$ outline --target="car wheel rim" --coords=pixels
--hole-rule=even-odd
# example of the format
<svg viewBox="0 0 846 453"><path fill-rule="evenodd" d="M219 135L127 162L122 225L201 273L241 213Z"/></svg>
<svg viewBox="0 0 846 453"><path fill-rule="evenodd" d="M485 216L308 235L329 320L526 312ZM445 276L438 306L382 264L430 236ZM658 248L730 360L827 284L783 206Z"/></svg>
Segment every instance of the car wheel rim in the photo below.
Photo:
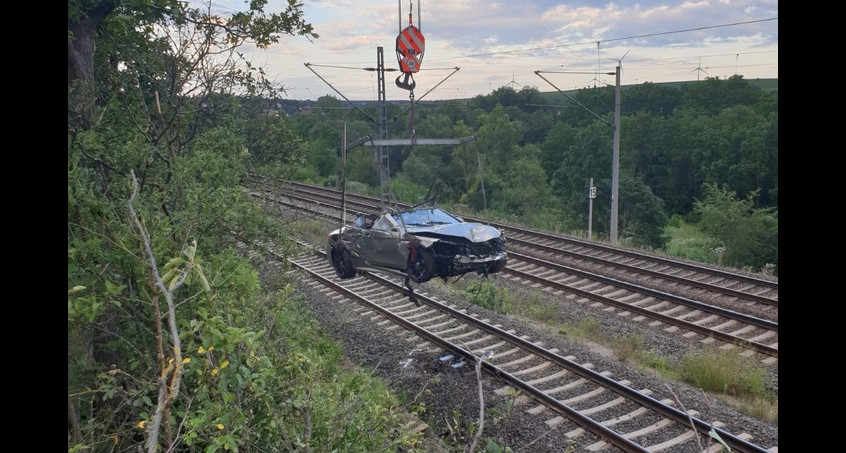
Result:
<svg viewBox="0 0 846 453"><path fill-rule="evenodd" d="M413 280L416 282L422 279L422 269L423 267L419 262L415 262L412 267L411 278Z"/></svg>
<svg viewBox="0 0 846 453"><path fill-rule="evenodd" d="M344 262L341 253L337 252L333 252L333 262L336 272L340 275L344 274L345 268Z"/></svg>
<svg viewBox="0 0 846 453"><path fill-rule="evenodd" d="M427 267L425 262L425 258L420 253L418 255L410 267L409 276L413 281L417 282L421 282L427 279Z"/></svg>

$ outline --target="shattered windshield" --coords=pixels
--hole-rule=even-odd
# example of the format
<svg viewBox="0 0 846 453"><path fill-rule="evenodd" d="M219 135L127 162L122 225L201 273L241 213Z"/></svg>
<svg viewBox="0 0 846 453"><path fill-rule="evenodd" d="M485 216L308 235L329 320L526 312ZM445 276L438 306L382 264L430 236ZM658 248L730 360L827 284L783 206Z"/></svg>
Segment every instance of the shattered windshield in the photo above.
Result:
<svg viewBox="0 0 846 453"><path fill-rule="evenodd" d="M412 211L407 211L400 213L403 222L408 226L415 226L438 225L459 223L458 219L447 213L438 209L419 209ZM395 220L399 223L399 219L394 215Z"/></svg>

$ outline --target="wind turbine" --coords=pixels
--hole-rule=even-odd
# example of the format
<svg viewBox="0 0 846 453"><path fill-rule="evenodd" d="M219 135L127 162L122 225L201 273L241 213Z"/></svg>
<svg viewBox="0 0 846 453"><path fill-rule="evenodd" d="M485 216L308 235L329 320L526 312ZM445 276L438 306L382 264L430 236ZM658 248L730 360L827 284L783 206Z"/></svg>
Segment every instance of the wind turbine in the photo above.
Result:
<svg viewBox="0 0 846 453"><path fill-rule="evenodd" d="M620 66L621 72L622 74L623 70L622 60L626 58L626 57L630 51L631 50L627 50L626 52L621 58L617 59L613 59L613 60L617 61L618 66Z"/></svg>
<svg viewBox="0 0 846 453"><path fill-rule="evenodd" d="M515 81L515 76L513 71L512 74L512 81L507 84L507 86L509 86L513 88L513 85L516 85L521 87L521 89L523 85L520 84Z"/></svg>
<svg viewBox="0 0 846 453"><path fill-rule="evenodd" d="M708 72L704 70L701 66L701 56L699 59L699 66L691 71L690 72L698 71L697 72L697 81L701 80L700 79L700 73L702 72L706 72L704 73L708 74Z"/></svg>

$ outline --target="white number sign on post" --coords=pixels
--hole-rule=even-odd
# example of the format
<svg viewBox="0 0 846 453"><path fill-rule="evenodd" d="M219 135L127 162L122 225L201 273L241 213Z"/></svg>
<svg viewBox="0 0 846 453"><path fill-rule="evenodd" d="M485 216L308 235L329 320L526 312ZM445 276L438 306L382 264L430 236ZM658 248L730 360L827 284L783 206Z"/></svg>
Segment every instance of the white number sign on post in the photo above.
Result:
<svg viewBox="0 0 846 453"><path fill-rule="evenodd" d="M588 233L588 239L591 240L592 238L592 209L593 201L596 197L596 188L593 184L593 177L590 181L589 194L589 210Z"/></svg>

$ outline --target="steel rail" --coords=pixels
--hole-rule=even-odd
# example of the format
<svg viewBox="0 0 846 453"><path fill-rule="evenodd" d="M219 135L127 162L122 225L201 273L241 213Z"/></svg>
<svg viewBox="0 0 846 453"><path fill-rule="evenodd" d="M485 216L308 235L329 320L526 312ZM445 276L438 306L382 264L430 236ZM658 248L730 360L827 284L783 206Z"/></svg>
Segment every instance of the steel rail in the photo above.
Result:
<svg viewBox="0 0 846 453"><path fill-rule="evenodd" d="M766 449L745 440L636 390L593 370L461 311L443 304L425 295L415 294L418 300L422 300L433 309L446 313L477 329L504 339L534 355L567 369L620 395L652 410L680 424L701 432L714 431L731 449L744 453L770 453ZM626 452L647 452L651 450L636 443L592 418L583 414L534 386L492 364L482 360L482 366L488 374L497 377L522 390L583 428L601 437L607 442ZM292 265L307 272L312 278L351 298L360 301L370 308L429 341L470 361L480 360L472 351L442 338L438 335L382 307L378 304L338 284L307 267L289 259ZM398 283L374 273L365 273L366 278L408 296L412 293ZM314 254L326 262L325 252L312 248Z"/></svg>
<svg viewBox="0 0 846 453"><path fill-rule="evenodd" d="M778 300L757 294L741 291L726 287L702 282L684 277L669 274L665 272L648 269L641 266L636 266L624 263L616 262L610 262L606 259L533 242L517 238L507 234L508 241L512 243L517 243L527 247L540 249L544 251L567 255L575 258L609 266L613 266L625 270L658 278L664 280L671 281L698 288L711 291L718 291L727 295L769 306L778 307Z"/></svg>
<svg viewBox="0 0 846 453"><path fill-rule="evenodd" d="M765 345L747 340L739 337L682 320L657 312L635 306L567 285L532 274L514 269L507 266L503 272L550 287L575 294L585 298L620 308L679 327L699 333L707 337L712 337L721 341L753 350L771 357L778 357L778 349Z"/></svg>
<svg viewBox="0 0 846 453"><path fill-rule="evenodd" d="M700 310L705 312L717 314L725 317L742 321L746 323L770 330L778 331L778 323L770 320L763 319L731 310L682 297L623 281L548 261L509 250L508 252L509 258L515 257L519 260L587 278L591 280L611 285L634 292L651 296Z"/></svg>
<svg viewBox="0 0 846 453"><path fill-rule="evenodd" d="M607 251L613 253L660 263L678 268L700 272L774 289L778 289L778 282L771 280L710 267L692 263L674 260L630 250L616 247L606 244L569 237L533 229L471 217L464 217L465 220L483 223L506 230L511 230L525 234L579 245L589 248ZM286 182L286 184L296 187L302 187L327 193L337 193L337 190L296 182ZM355 194L358 198L368 200L377 200L372 197ZM403 207L410 207L410 204L398 203Z"/></svg>
<svg viewBox="0 0 846 453"><path fill-rule="evenodd" d="M571 293L612 306L617 307L682 328L731 344L746 348L774 358L778 358L778 349L764 344L754 342L723 332L715 330L654 311L635 306L551 280L525 272L514 269L513 265L505 268L503 272L550 287ZM763 328L778 331L777 323L714 306L672 295L609 278L599 276L582 271L568 269L567 272L572 272L588 278L595 279L608 284L619 285L625 289L653 296L698 309L715 313L728 318L735 319ZM521 259L555 269L567 267L558 264L522 255L516 254ZM293 203L277 200L279 204L298 209L303 208ZM329 219L336 220L336 216L325 214L320 214ZM333 209L339 209L333 205L324 205Z"/></svg>

